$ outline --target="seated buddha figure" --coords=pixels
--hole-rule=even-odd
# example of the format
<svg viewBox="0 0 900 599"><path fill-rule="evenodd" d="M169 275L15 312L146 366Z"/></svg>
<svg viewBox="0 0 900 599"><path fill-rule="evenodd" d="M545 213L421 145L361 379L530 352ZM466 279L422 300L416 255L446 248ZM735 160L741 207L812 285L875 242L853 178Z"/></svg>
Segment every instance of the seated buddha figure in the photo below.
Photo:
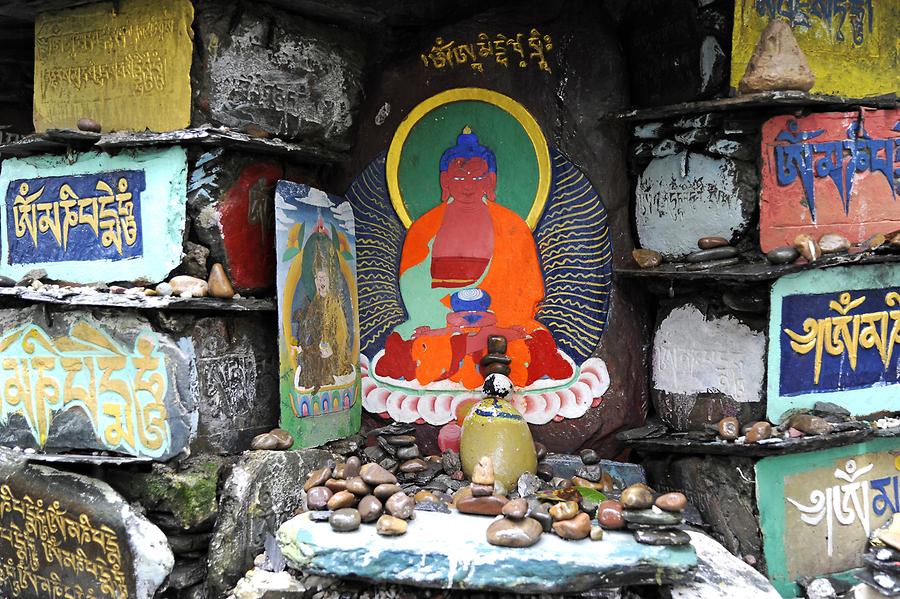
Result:
<svg viewBox="0 0 900 599"><path fill-rule="evenodd" d="M498 167L494 153L479 142L478 136L466 126L455 144L440 156L441 202L412 223L403 242L399 272L400 291L409 319L395 328L385 343L385 353L376 367L376 374L426 385L448 378L470 389L479 388L484 380L476 368L490 335L502 335L509 341L509 353L513 361L512 381L521 387L547 374L553 378L571 375L571 368L558 354L550 332L534 318L544 294L544 284L534 239L527 223L518 214L495 201ZM529 358L541 356L541 364Z"/></svg>

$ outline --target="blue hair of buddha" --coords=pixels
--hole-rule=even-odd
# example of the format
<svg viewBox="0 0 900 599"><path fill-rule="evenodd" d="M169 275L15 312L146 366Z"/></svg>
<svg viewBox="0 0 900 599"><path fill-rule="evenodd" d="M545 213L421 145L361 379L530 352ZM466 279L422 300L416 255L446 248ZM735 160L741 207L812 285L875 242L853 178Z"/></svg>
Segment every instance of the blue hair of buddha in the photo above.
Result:
<svg viewBox="0 0 900 599"><path fill-rule="evenodd" d="M496 174L496 159L494 153L488 148L479 143L477 135L472 132L470 128L466 126L457 138L457 144L447 149L442 155L440 161L440 172L444 172L448 170L450 162L458 158L470 159L475 157L484 159L488 166L488 171Z"/></svg>

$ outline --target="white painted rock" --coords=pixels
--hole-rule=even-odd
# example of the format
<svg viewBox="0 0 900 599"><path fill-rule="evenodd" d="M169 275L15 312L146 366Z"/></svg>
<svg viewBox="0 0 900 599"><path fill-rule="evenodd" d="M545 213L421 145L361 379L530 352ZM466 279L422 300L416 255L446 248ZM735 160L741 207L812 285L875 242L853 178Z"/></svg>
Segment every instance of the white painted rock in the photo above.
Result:
<svg viewBox="0 0 900 599"><path fill-rule="evenodd" d="M727 158L715 159L701 154L681 153L652 160L639 178L636 190L636 224L640 246L653 248L669 258L684 256L696 250L697 239L717 235L731 240L748 228L755 201L752 191L748 186L740 184L739 170L735 162Z"/></svg>

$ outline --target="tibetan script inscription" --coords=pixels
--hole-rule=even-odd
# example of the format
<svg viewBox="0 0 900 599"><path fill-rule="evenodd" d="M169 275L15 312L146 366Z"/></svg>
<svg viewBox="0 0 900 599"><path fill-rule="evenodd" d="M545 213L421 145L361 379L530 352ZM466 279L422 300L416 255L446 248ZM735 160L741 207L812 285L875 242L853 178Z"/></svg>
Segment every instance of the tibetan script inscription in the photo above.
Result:
<svg viewBox="0 0 900 599"><path fill-rule="evenodd" d="M552 37L548 34L542 34L534 27L527 33L519 32L508 36L499 32L492 37L485 33L479 33L474 41L460 42L437 37L429 52L419 55L425 67L441 70L467 66L476 72L483 73L486 65L496 63L508 68L512 66L524 69L534 63L541 71L552 72L545 54L553 49Z"/></svg>
<svg viewBox="0 0 900 599"><path fill-rule="evenodd" d="M126 129L164 131L186 127L189 123L190 103L189 73L192 53L191 27L193 8L188 0L123 0L114 7L112 3L102 3L61 11L42 13L36 18L35 29L34 121L37 132L52 128L73 128L78 118L89 117L99 121L106 131Z"/></svg>
<svg viewBox="0 0 900 599"><path fill-rule="evenodd" d="M874 27L873 0L755 0L756 11L762 17L771 18L780 17L786 19L794 26L821 29L839 43L851 39L853 44L858 46L864 44L866 32L871 33Z"/></svg>
<svg viewBox="0 0 900 599"><path fill-rule="evenodd" d="M165 357L160 349L156 334L148 329L139 332L132 348L127 348L87 318L80 318L71 325L67 335L54 338L36 324L27 324L6 331L0 340L0 421L9 428L13 418L23 420L36 446L44 448L57 419L68 417L70 430L73 419L84 422L84 428L90 430L103 448L133 455L160 457L168 454L173 444L166 398L169 388Z"/></svg>
<svg viewBox="0 0 900 599"><path fill-rule="evenodd" d="M142 240L140 228L140 196L145 187L144 171L129 170L109 173L11 181L6 190L7 226L7 238L10 244L9 259L11 264L107 259L118 260L142 255Z"/></svg>
<svg viewBox="0 0 900 599"><path fill-rule="evenodd" d="M790 244L799 233L807 233L817 237L825 232L840 233L856 244L876 233L900 229L900 179L897 174L900 167L900 110L867 110L862 113L820 113L797 119L791 116L780 116L769 120L763 127L763 180L761 192L761 246L763 251Z"/></svg>
<svg viewBox="0 0 900 599"><path fill-rule="evenodd" d="M58 599L120 599L130 596L123 560L122 544L115 530L106 525L93 522L88 515L64 509L59 501L15 494L9 485L5 484L0 487L0 555L16 555L0 562L0 588L4 588L13 597L44 597ZM72 582L80 579L81 584Z"/></svg>

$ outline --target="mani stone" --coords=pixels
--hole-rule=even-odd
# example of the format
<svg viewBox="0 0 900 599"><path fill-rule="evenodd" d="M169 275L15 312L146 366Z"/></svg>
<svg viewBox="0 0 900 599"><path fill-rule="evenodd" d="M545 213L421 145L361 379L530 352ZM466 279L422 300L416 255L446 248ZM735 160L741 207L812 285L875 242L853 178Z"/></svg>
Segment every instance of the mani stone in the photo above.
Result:
<svg viewBox="0 0 900 599"><path fill-rule="evenodd" d="M7 531L16 530L16 544L0 542L0 561L42 585L55 578L55 586L69 593L77 584L85 595L131 597L138 599L151 599L173 570L175 560L164 533L137 511L106 483L86 476L28 464L19 453L0 448L0 480L5 492L4 502L10 507L0 515L0 527ZM13 584L13 579L4 577L0 582L0 597L50 597L34 588L36 595ZM80 553L87 568L65 567L60 556ZM64 526L82 531L78 534L66 533ZM45 525L59 518L58 529ZM122 565L117 571L110 568L113 563Z"/></svg>
<svg viewBox="0 0 900 599"><path fill-rule="evenodd" d="M486 537L489 544L506 547L528 547L535 544L539 540L543 530L540 523L531 518L515 520L507 518L503 518L491 523L486 532Z"/></svg>
<svg viewBox="0 0 900 599"><path fill-rule="evenodd" d="M208 585L212 596L222 595L236 583L253 564L256 556L263 551L266 534L275 534L279 526L293 515L301 505L301 485L314 469L331 470L325 466L333 459L330 452L314 449L279 451L250 451L240 457L223 487L219 499L219 511L209 551Z"/></svg>
<svg viewBox="0 0 900 599"><path fill-rule="evenodd" d="M745 94L768 91L797 90L807 92L815 85L815 77L793 34L791 26L780 19L771 19L766 27L762 32L738 87L739 93Z"/></svg>

